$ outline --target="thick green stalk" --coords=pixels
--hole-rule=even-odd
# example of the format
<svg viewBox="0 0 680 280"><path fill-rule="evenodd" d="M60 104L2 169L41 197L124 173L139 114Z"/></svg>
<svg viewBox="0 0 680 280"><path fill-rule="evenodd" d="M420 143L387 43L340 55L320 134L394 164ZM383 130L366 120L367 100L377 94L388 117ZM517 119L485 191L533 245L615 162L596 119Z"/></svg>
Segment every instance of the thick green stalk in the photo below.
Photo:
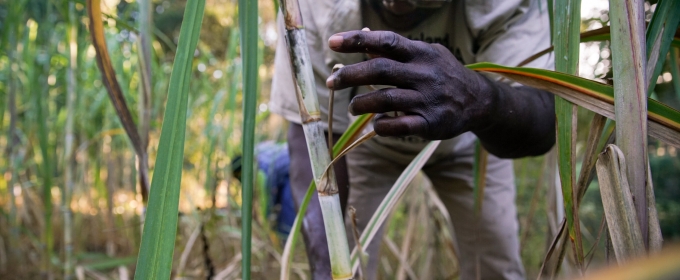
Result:
<svg viewBox="0 0 680 280"><path fill-rule="evenodd" d="M282 256L282 264L280 278L281 280L285 280L289 279L291 261L294 254L294 250L297 240L300 235L301 222L304 218L308 204L316 188L316 183L312 181L301 203L289 236L286 242ZM359 134L368 123L373 118L374 114L365 114L357 118L342 135L335 144L333 148L333 158L337 158L339 154L347 148L351 144L350 140L357 138Z"/></svg>
<svg viewBox="0 0 680 280"><path fill-rule="evenodd" d="M555 109L557 117L557 139L559 172L563 195L568 232L572 242L578 266L582 267L583 257L578 216L578 210L575 203L575 157L576 119L576 105L560 97L555 97ZM578 75L580 20L581 0L576 0L555 1L554 20L555 18L553 37L555 49L555 65L556 71L574 75Z"/></svg>
<svg viewBox="0 0 680 280"><path fill-rule="evenodd" d="M611 42L612 56L616 58L613 63L616 123L616 142L626 158L628 179L633 197L638 198L634 202L645 246L648 244L648 213L645 187L647 175L648 160L647 149L647 104L646 91L647 87L645 69L646 71L645 40L644 9L642 0L611 0L610 4L611 30Z"/></svg>
<svg viewBox="0 0 680 280"><path fill-rule="evenodd" d="M303 21L297 0L285 0L281 3L285 24L286 41L291 59L292 71L298 87L296 87L298 104L304 132L307 143L312 169L320 203L328 242L333 279L349 279L353 276L350 264L349 251L341 209L335 175L332 169L327 173L328 177L323 177L324 171L330 162L330 156L326 147L326 142L322 125L312 69L307 44Z"/></svg>
<svg viewBox="0 0 680 280"><path fill-rule="evenodd" d="M241 50L242 60L244 64L243 71L243 134L242 138L243 152L242 175L242 273L242 279L250 279L251 275L251 251L252 209L254 182L255 177L254 168L255 123L256 113L258 68L257 70L258 32L258 1L246 0L239 0L239 22L241 33Z"/></svg>
<svg viewBox="0 0 680 280"><path fill-rule="evenodd" d="M74 166L73 162L74 148L74 128L75 102L77 86L75 74L77 63L77 21L75 9L75 3L71 2L68 4L69 16L69 24L67 30L67 37L69 62L67 71L66 110L67 115L65 124L64 155L63 163L64 165L64 182L62 204L62 209L64 216L64 220L63 224L64 228L64 279L72 279L74 266L73 257L72 214L70 206L74 183L73 179L74 175Z"/></svg>

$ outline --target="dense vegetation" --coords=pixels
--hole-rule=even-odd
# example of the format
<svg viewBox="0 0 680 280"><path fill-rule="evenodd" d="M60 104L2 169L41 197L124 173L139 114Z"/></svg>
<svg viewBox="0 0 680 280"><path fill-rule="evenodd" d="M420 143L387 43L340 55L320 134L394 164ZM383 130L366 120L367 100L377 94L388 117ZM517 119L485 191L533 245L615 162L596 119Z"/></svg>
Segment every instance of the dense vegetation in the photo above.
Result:
<svg viewBox="0 0 680 280"><path fill-rule="evenodd" d="M138 158L109 97L92 43L85 1L0 0L0 174L0 279L81 277L103 279L132 277L140 246L145 203L139 179ZM208 0L191 71L177 231L172 270L173 277L230 279L240 277L241 245L241 183L232 177L231 160L242 153L243 93L241 69L244 62L239 47L238 4L231 0ZM155 171L160 136L186 0L151 1L153 39L151 44L149 101L145 106L142 74L144 59L140 54L140 23L147 18L140 13L139 0L106 0L102 2L105 37L118 82L139 133L148 141L149 174ZM416 275L421 279L448 279L457 274L451 260L456 257L447 234L446 220L432 200L426 177L418 175L407 195L390 217L383 251L384 261L380 273L387 279ZM564 213L555 190L555 166L544 157L517 160L515 164L523 260L529 277L536 277ZM286 122L267 111L275 42L283 37L275 32L277 1L259 1L258 83L255 144L266 140L285 141ZM661 228L667 245L680 240L680 162L678 149L651 138L648 147ZM272 230L265 188L255 187L251 267L253 280L278 278L284 241ZM595 246L593 266L604 265L603 211L597 181L590 186L579 209L584 252ZM611 83L611 53L609 40L581 44L581 76ZM660 74L652 98L680 109L680 76L678 72L679 46L673 46ZM609 24L608 10L582 13L581 31L596 29ZM585 149L586 136L593 113L580 108L577 152ZM297 249L291 270L303 280L308 270L303 250ZM656 4L645 4L648 21ZM565 272L576 267L568 257ZM147 115L148 127L141 125Z"/></svg>

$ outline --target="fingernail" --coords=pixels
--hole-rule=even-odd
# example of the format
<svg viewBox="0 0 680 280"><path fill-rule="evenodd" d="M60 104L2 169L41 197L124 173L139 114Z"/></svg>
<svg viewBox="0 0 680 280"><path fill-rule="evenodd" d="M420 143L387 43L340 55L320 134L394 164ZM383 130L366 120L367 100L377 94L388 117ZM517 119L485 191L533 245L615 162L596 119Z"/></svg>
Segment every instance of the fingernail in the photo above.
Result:
<svg viewBox="0 0 680 280"><path fill-rule="evenodd" d="M326 81L326 85L329 89L333 89L334 87L334 81L335 75L332 75L328 77Z"/></svg>
<svg viewBox="0 0 680 280"><path fill-rule="evenodd" d="M333 49L339 48L342 44L344 39L343 38L343 37L338 35L334 35L329 38L328 43L329 47Z"/></svg>

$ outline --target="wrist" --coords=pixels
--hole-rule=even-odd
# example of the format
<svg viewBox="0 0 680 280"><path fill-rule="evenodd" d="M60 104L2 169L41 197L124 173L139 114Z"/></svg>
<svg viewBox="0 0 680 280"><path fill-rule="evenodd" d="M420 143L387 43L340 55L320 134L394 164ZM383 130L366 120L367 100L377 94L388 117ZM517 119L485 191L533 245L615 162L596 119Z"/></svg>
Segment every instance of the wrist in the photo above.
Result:
<svg viewBox="0 0 680 280"><path fill-rule="evenodd" d="M473 125L470 129L473 133L477 133L491 130L498 119L499 108L502 104L501 99L502 99L501 92L495 82L480 73L474 72L477 77L477 91L475 94L480 97L479 100L480 107L473 118Z"/></svg>

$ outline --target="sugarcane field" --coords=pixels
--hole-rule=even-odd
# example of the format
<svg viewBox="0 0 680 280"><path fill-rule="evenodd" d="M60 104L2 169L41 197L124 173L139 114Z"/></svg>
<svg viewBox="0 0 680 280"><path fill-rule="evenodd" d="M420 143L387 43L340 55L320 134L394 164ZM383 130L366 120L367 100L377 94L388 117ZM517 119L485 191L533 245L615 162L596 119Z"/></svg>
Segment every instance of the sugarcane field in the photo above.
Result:
<svg viewBox="0 0 680 280"><path fill-rule="evenodd" d="M357 280L524 279L643 280L680 278L680 0L0 0L0 279L95 280L162 279L189 280L266 279Z"/></svg>

